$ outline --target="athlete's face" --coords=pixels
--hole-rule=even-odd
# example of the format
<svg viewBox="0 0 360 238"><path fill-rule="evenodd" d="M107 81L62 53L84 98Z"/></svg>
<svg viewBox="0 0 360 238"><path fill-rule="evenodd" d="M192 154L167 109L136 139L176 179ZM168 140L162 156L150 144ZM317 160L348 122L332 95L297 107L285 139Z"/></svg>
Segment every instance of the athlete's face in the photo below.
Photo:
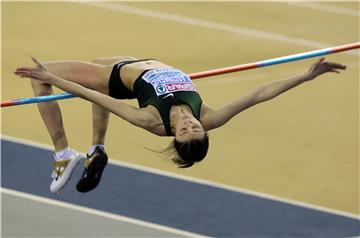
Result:
<svg viewBox="0 0 360 238"><path fill-rule="evenodd" d="M180 142L184 142L193 139L202 139L205 133L203 128L201 124L197 119L192 116L187 115L180 119L176 127L176 135L175 133L176 140Z"/></svg>

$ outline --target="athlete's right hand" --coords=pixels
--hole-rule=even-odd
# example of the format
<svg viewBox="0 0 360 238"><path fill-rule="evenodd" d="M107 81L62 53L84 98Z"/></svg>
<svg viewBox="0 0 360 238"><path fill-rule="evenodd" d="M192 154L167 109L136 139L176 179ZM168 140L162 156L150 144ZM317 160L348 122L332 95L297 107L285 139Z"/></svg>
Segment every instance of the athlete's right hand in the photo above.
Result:
<svg viewBox="0 0 360 238"><path fill-rule="evenodd" d="M46 81L50 80L52 75L48 72L46 68L34 57L32 57L33 62L37 65L36 66L32 68L30 67L21 67L16 69L15 74L22 78L29 78L39 80Z"/></svg>

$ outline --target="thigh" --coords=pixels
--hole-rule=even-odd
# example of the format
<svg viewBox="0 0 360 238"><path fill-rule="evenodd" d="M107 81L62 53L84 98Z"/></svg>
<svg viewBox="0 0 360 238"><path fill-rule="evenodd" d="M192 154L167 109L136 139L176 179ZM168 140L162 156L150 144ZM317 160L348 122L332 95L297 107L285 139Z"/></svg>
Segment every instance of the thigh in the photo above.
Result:
<svg viewBox="0 0 360 238"><path fill-rule="evenodd" d="M111 74L112 66L108 66L82 61L51 61L49 62L45 62L44 64L48 71L57 76L66 80L74 82L88 88L103 92L108 92L108 82L110 74Z"/></svg>
<svg viewBox="0 0 360 238"><path fill-rule="evenodd" d="M111 57L101 57L94 60L92 62L97 64L106 65L113 65L117 63L123 62L124 61L133 60L137 60L137 58L129 56L115 56Z"/></svg>

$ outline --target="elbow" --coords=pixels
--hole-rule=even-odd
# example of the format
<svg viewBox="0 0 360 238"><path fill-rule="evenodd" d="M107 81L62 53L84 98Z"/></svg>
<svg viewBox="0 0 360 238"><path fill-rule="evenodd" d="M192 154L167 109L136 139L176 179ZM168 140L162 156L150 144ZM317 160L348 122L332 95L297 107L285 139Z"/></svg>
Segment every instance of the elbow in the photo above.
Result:
<svg viewBox="0 0 360 238"><path fill-rule="evenodd" d="M271 99L277 96L278 95L273 94L269 88L267 84L260 86L257 90L255 98L255 104L263 102Z"/></svg>
<svg viewBox="0 0 360 238"><path fill-rule="evenodd" d="M259 86L256 90L252 99L252 104L254 105L263 101L264 101L264 99L266 95L266 85L262 85L260 86Z"/></svg>
<svg viewBox="0 0 360 238"><path fill-rule="evenodd" d="M156 124L150 121L145 119L146 118L139 118L139 120L137 120L137 122L138 126L147 130L153 130L156 126Z"/></svg>
<svg viewBox="0 0 360 238"><path fill-rule="evenodd" d="M159 124L152 120L140 120L142 121L137 121L136 126L137 126L150 132L159 136L164 136L167 135L163 133L162 130L159 130Z"/></svg>
<svg viewBox="0 0 360 238"><path fill-rule="evenodd" d="M137 120L127 120L131 123L136 126L144 129L149 131L153 131L157 127L157 123L155 123L155 121L150 119L148 116L140 116L135 119Z"/></svg>

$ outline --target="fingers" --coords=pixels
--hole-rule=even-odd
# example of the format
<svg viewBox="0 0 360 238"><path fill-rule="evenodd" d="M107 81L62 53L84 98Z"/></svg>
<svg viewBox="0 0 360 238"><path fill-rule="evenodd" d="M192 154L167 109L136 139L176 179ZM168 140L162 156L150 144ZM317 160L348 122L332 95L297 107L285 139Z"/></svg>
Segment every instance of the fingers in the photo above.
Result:
<svg viewBox="0 0 360 238"><path fill-rule="evenodd" d="M20 69L15 69L17 70L13 73L16 75L20 77L21 78L35 78L36 73L33 68L18 68Z"/></svg>
<svg viewBox="0 0 360 238"><path fill-rule="evenodd" d="M18 69L13 73L16 75L25 74L23 73L28 73L32 72L33 69Z"/></svg>
<svg viewBox="0 0 360 238"><path fill-rule="evenodd" d="M315 68L324 68L322 69L328 72L340 73L340 70L344 70L346 69L346 65L340 64L338 63L325 61L325 59L326 58L322 57L315 63Z"/></svg>
<svg viewBox="0 0 360 238"><path fill-rule="evenodd" d="M36 58L32 56L31 58L34 63L39 66L41 65Z"/></svg>
<svg viewBox="0 0 360 238"><path fill-rule="evenodd" d="M32 74L28 72L20 72L16 74L21 78L32 78Z"/></svg>
<svg viewBox="0 0 360 238"><path fill-rule="evenodd" d="M329 70L329 72L338 73L340 73L340 71L334 69L330 69L332 70Z"/></svg>
<svg viewBox="0 0 360 238"><path fill-rule="evenodd" d="M327 71L330 72L337 73L341 73L339 72L346 69L346 66L341 64L330 62L326 62Z"/></svg>
<svg viewBox="0 0 360 238"><path fill-rule="evenodd" d="M16 71L17 71L20 70L18 71L25 70L30 70L34 68L28 67L19 67L21 68L17 68Z"/></svg>
<svg viewBox="0 0 360 238"><path fill-rule="evenodd" d="M42 80L40 76L38 74L31 72L23 72L16 74L21 78L27 78L39 80Z"/></svg>
<svg viewBox="0 0 360 238"><path fill-rule="evenodd" d="M337 63L329 62L327 63L331 64L331 66L337 69L345 70L346 69L346 65L339 64Z"/></svg>
<svg viewBox="0 0 360 238"><path fill-rule="evenodd" d="M326 58L322 57L314 63L312 65L309 70L310 72L319 67L325 60L325 59Z"/></svg>
<svg viewBox="0 0 360 238"><path fill-rule="evenodd" d="M325 61L325 57L321 57L316 63L318 65L324 62Z"/></svg>
<svg viewBox="0 0 360 238"><path fill-rule="evenodd" d="M323 57L321 57L315 64L315 65L319 65L323 64L323 63L335 68L344 70L346 69L346 65L338 64L340 63L330 62L325 62L325 58Z"/></svg>
<svg viewBox="0 0 360 238"><path fill-rule="evenodd" d="M21 67L16 69L14 73L17 75L22 72L26 72L26 71L28 72L33 71L37 69L40 69L44 71L47 71L45 67L34 57L31 57L32 61L36 64L36 67Z"/></svg>
<svg viewBox="0 0 360 238"><path fill-rule="evenodd" d="M45 68L35 57L31 57L34 63L39 67L44 70L45 70Z"/></svg>
<svg viewBox="0 0 360 238"><path fill-rule="evenodd" d="M28 70L19 70L17 69L14 73L15 75L19 75L25 72L28 72Z"/></svg>

